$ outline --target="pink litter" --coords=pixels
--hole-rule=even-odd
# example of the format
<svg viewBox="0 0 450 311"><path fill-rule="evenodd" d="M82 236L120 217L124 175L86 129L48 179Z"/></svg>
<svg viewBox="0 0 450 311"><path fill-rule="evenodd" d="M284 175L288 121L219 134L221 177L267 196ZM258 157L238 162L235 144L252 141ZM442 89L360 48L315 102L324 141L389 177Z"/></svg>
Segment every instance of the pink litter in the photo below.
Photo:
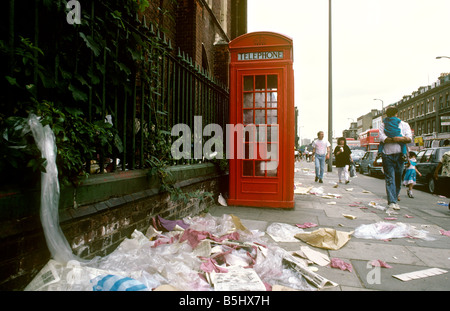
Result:
<svg viewBox="0 0 450 311"><path fill-rule="evenodd" d="M350 272L352 272L352 265L349 263L344 262L344 261L338 258L331 258L330 265L333 268L337 268L344 271L347 270Z"/></svg>
<svg viewBox="0 0 450 311"><path fill-rule="evenodd" d="M219 237L214 236L210 232L206 231L198 231L191 229L187 228L184 232L180 239L180 243L185 241L187 240L190 246L194 248L196 248L201 241L207 238L217 242L221 242L228 239L233 240L239 240L239 233L235 232Z"/></svg>
<svg viewBox="0 0 450 311"><path fill-rule="evenodd" d="M440 229L440 233L441 235L450 236L450 229L449 231L441 230Z"/></svg>
<svg viewBox="0 0 450 311"><path fill-rule="evenodd" d="M374 267L379 267L388 268L392 268L392 266L391 266L385 262L380 260L373 260L369 263Z"/></svg>
<svg viewBox="0 0 450 311"><path fill-rule="evenodd" d="M303 229L307 228L311 228L319 226L318 225L314 223L307 222L303 224L296 224L296 226Z"/></svg>
<svg viewBox="0 0 450 311"><path fill-rule="evenodd" d="M210 273L214 271L214 272L219 273L227 273L228 271L228 269L221 267L218 264L214 259L206 257L201 257L200 259L204 260L199 268L205 272Z"/></svg>

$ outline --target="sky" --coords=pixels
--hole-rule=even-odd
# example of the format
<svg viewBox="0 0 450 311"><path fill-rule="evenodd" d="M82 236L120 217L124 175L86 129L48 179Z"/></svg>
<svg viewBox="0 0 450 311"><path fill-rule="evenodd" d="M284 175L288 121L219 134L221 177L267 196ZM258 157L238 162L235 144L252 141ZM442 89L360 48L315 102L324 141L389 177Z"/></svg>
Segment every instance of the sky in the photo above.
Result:
<svg viewBox="0 0 450 311"><path fill-rule="evenodd" d="M420 87L430 85L438 80L441 73L450 73L450 59L436 59L437 56L450 56L450 0L332 0L332 120L334 137L342 136L342 131L349 128L351 122L375 109L381 110L383 104L378 99L384 100L384 107L399 101L406 95L410 95ZM299 137L304 138L315 139L319 130L324 131L327 140L328 128L328 54L329 0L248 0L248 32L265 31L277 32L292 38L294 43L295 103L299 110Z"/></svg>

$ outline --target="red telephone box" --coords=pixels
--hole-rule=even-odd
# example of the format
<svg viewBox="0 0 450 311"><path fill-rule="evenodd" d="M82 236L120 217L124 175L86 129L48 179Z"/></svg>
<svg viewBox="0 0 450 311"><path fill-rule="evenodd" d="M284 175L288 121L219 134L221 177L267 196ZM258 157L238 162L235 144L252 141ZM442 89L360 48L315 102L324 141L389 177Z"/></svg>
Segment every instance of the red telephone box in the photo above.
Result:
<svg viewBox="0 0 450 311"><path fill-rule="evenodd" d="M294 208L294 151L295 129L293 57L293 44L292 39L278 33L266 32L256 32L240 36L229 43L231 56L230 73L230 123L234 128L227 140L234 149L228 157L230 165L229 182L229 195L228 204L244 206Z"/></svg>

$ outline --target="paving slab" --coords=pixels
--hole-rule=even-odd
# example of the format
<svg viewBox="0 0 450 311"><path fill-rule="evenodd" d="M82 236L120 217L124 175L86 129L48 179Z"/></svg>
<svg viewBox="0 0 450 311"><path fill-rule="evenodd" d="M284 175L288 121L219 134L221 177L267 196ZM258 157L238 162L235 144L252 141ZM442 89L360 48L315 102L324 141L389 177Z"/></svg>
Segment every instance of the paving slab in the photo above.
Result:
<svg viewBox="0 0 450 311"><path fill-rule="evenodd" d="M437 291L448 290L450 286L450 271L445 274L405 282L392 277L394 275L429 269L430 267L422 265L410 265L395 263L389 263L392 267L391 269L383 268L375 268L369 265L367 261L355 260L351 261L353 267L356 271L362 283L364 288L376 290L391 291Z"/></svg>
<svg viewBox="0 0 450 311"><path fill-rule="evenodd" d="M450 269L450 249L440 249L424 247L410 246L406 246L406 248L423 262L430 267L438 267L446 269Z"/></svg>
<svg viewBox="0 0 450 311"><path fill-rule="evenodd" d="M418 258L414 253L405 246L388 244L384 244L368 242L355 242L350 240L345 246L338 250L330 250L330 257L335 257L343 259L356 259L369 261L378 259L390 263L397 263L419 265L425 265L425 263Z"/></svg>

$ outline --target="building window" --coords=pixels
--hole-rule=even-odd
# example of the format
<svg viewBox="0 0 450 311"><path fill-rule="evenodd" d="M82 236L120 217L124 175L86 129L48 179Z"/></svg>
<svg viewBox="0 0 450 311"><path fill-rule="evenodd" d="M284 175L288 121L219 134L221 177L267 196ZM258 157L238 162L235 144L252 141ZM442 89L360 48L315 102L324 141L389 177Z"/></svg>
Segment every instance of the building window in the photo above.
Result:
<svg viewBox="0 0 450 311"><path fill-rule="evenodd" d="M440 109L444 108L444 104L443 97L441 94L439 101L439 105Z"/></svg>

